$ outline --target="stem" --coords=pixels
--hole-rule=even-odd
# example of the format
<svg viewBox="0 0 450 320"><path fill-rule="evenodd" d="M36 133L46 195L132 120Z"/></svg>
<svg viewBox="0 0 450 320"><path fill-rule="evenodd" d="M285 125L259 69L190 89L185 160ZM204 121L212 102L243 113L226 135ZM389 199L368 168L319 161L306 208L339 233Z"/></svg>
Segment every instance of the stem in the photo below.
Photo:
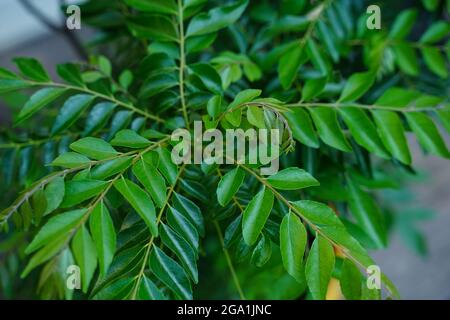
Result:
<svg viewBox="0 0 450 320"><path fill-rule="evenodd" d="M225 245L224 240L222 233L222 232L218 223L216 220L213 220L214 225L217 231L218 236L225 256L228 266L229 269L233 279L233 281L239 294L241 300L246 300L245 296L242 290L239 280L237 276L233 265L228 251Z"/></svg>
<svg viewBox="0 0 450 320"><path fill-rule="evenodd" d="M37 86L42 86L59 87L77 91L96 96L101 99L109 101L132 111L143 116L143 117L154 120L158 122L164 122L164 120L132 105L117 99L113 96L109 96L92 90L86 87L80 87L59 83L51 82L43 83L31 81L27 81L30 85Z"/></svg>
<svg viewBox="0 0 450 320"><path fill-rule="evenodd" d="M183 115L188 131L190 128L190 124L186 105L184 89L184 71L186 64L185 49L185 45L184 24L183 7L182 0L178 0L178 8L179 30L179 37L180 55L179 78L179 87L180 97Z"/></svg>

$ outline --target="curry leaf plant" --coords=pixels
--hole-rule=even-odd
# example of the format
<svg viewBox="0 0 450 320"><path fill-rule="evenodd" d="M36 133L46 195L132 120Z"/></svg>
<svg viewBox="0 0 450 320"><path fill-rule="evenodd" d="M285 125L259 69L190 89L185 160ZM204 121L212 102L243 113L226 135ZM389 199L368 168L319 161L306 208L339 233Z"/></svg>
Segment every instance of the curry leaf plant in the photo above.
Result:
<svg viewBox="0 0 450 320"><path fill-rule="evenodd" d="M16 70L0 69L0 94L11 107L15 122L0 129L2 210L0 216L0 286L5 297L36 297L44 299L171 299L217 298L260 299L323 299L337 296L348 299L401 298L395 286L382 271L379 288L368 287L368 268L376 264L367 252L388 247L395 213L384 206L382 189L401 188L401 177L415 173L407 135L416 138L425 153L450 159L443 133L450 130L450 104L448 100L449 23L445 19L449 1L412 1L411 7L403 7L393 1L378 1L383 12L381 30L367 29L367 1L335 0L231 1L181 0L91 0L80 4L83 22L98 30L89 61L58 64L55 77L38 60L26 57L15 57ZM196 120L209 129L280 129L279 171L267 177L259 172L260 165L250 165L243 161L176 165L172 160L172 132L179 127L192 131Z"/></svg>

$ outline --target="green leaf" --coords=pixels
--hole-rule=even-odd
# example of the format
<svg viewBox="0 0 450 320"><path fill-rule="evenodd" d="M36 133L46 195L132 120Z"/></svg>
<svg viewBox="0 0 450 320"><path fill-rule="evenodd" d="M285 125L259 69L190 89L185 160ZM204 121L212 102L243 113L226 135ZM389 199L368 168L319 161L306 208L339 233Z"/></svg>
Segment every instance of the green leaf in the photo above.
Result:
<svg viewBox="0 0 450 320"><path fill-rule="evenodd" d="M173 194L173 201L174 207L186 217L196 228L198 232L201 236L204 236L205 232L204 220L201 212L199 207L195 203L183 196L175 192Z"/></svg>
<svg viewBox="0 0 450 320"><path fill-rule="evenodd" d="M93 179L102 180L110 177L118 173L124 172L130 165L134 157L129 156L127 157L121 157L104 162L94 167L91 171L91 175L90 175Z"/></svg>
<svg viewBox="0 0 450 320"><path fill-rule="evenodd" d="M400 13L397 17L390 29L389 36L390 39L401 40L405 38L410 32L417 18L417 9L408 9L410 10L405 10Z"/></svg>
<svg viewBox="0 0 450 320"><path fill-rule="evenodd" d="M139 38L151 39L157 41L178 41L177 30L175 25L172 20L165 16L160 15L156 14L142 14L137 16L131 17L127 19L127 26L131 31L133 35Z"/></svg>
<svg viewBox="0 0 450 320"><path fill-rule="evenodd" d="M105 181L93 180L84 179L86 180L74 180L66 182L65 187L65 194L61 207L66 208L73 206L93 197L101 193L105 189L109 182Z"/></svg>
<svg viewBox="0 0 450 320"><path fill-rule="evenodd" d="M430 70L437 75L445 80L448 76L448 70L446 61L444 57L441 53L439 49L440 48L430 47L424 47L422 49L421 48L425 63Z"/></svg>
<svg viewBox="0 0 450 320"><path fill-rule="evenodd" d="M360 272L358 268L354 264L354 263L347 259L345 259L341 268L340 284L342 292L347 300L359 300L361 296L361 289L362 277Z"/></svg>
<svg viewBox="0 0 450 320"><path fill-rule="evenodd" d="M306 45L308 57L309 57L314 66L319 72L321 76L327 76L329 73L329 65L326 57L323 52L312 38L309 38Z"/></svg>
<svg viewBox="0 0 450 320"><path fill-rule="evenodd" d="M226 6L215 8L211 10L207 13L201 13L192 18L192 19L188 26L186 33L186 37L206 34L214 32L231 25L237 21L240 17L246 8L248 4L248 0L243 0Z"/></svg>
<svg viewBox="0 0 450 320"><path fill-rule="evenodd" d="M46 209L43 215L46 215L52 212L58 208L62 202L64 197L65 191L65 185L63 177L56 177L48 184L44 191L46 200Z"/></svg>
<svg viewBox="0 0 450 320"><path fill-rule="evenodd" d="M147 193L134 183L133 182L122 177L114 183L115 188L120 192L125 199L136 211L144 221L149 228L152 235L156 237L158 234L155 209L153 203Z"/></svg>
<svg viewBox="0 0 450 320"><path fill-rule="evenodd" d="M197 255L195 251L186 240L185 240L168 226L161 224L160 230L161 238L163 242L171 251L177 255L185 269L191 278L195 282L193 283L198 283L198 272L196 263Z"/></svg>
<svg viewBox="0 0 450 320"><path fill-rule="evenodd" d="M68 152L61 155L54 160L50 165L53 166L58 166L68 168L76 168L89 163L91 162L91 160L85 156L74 152Z"/></svg>
<svg viewBox="0 0 450 320"><path fill-rule="evenodd" d="M441 109L440 110L436 110L437 115L448 132L450 133L450 104L445 106Z"/></svg>
<svg viewBox="0 0 450 320"><path fill-rule="evenodd" d="M39 231L32 241L28 246L25 251L26 254L30 254L43 246L51 242L52 239L59 238L64 235L68 235L73 228L77 226L84 216L88 209L80 209L63 213L62 213L51 218Z"/></svg>
<svg viewBox="0 0 450 320"><path fill-rule="evenodd" d="M269 261L272 254L272 245L271 241L262 234L254 250L253 251L251 258L251 263L255 265L257 267L262 267Z"/></svg>
<svg viewBox="0 0 450 320"><path fill-rule="evenodd" d="M156 247L154 247L151 254L149 261L149 265L150 269L155 276L162 282L175 294L178 299L192 299L192 289L188 277L182 267L174 260L165 254L163 251Z"/></svg>
<svg viewBox="0 0 450 320"><path fill-rule="evenodd" d="M392 155L403 163L407 165L411 164L411 156L405 135L403 126L402 122L400 118L396 113L392 111L378 110L374 110L372 113L380 135L381 139L386 147Z"/></svg>
<svg viewBox="0 0 450 320"><path fill-rule="evenodd" d="M423 113L417 112L406 113L405 115L410 126L413 131L417 137L420 144L429 152L435 155L440 156L447 158L450 158L450 154L445 143L440 134L437 128L433 122L428 116Z"/></svg>
<svg viewBox="0 0 450 320"><path fill-rule="evenodd" d="M243 218L242 222L243 234L244 239L247 245L253 245L257 240L269 216L273 206L274 200L274 196L272 192L268 189L264 189L259 192L250 202L243 213Z"/></svg>
<svg viewBox="0 0 450 320"><path fill-rule="evenodd" d="M110 144L105 141L101 139L91 137L87 137L79 140L71 144L70 148L75 151L85 155L93 159L98 160L102 160L106 159L111 158L119 154Z"/></svg>
<svg viewBox="0 0 450 320"><path fill-rule="evenodd" d="M292 167L283 170L267 178L267 180L274 188L282 190L296 190L305 188L313 186L320 186L319 182L307 172L302 169L296 167Z"/></svg>
<svg viewBox="0 0 450 320"><path fill-rule="evenodd" d="M214 95L208 102L207 107L207 111L210 116L214 119L218 117L220 114L222 110L222 96L218 95Z"/></svg>
<svg viewBox="0 0 450 320"><path fill-rule="evenodd" d="M317 136L314 130L312 122L310 117L307 112L300 108L296 108L291 110L291 112L286 112L284 115L287 119L289 125L292 131L294 138L303 144L312 148L318 148L320 144Z"/></svg>
<svg viewBox="0 0 450 320"><path fill-rule="evenodd" d="M140 182L150 194L157 207L161 208L165 205L167 195L166 188L165 180L164 179L154 166L148 163L143 160L139 160L132 168L133 173Z"/></svg>
<svg viewBox="0 0 450 320"><path fill-rule="evenodd" d="M171 155L169 151L166 149L162 148L158 148L157 153L159 157L158 167L159 171L163 174L167 181L173 186L176 182L178 174L178 170L177 167L171 159Z"/></svg>
<svg viewBox="0 0 450 320"><path fill-rule="evenodd" d="M305 250L307 238L306 230L299 218L295 215L291 213L285 215L280 226L280 247L283 266L290 275L300 283L304 282L305 272L303 264L303 257Z"/></svg>
<svg viewBox="0 0 450 320"><path fill-rule="evenodd" d="M35 268L50 259L63 249L69 239L70 234L64 233L56 238L51 238L46 242L44 247L34 254L21 274L21 278L25 277Z"/></svg>
<svg viewBox="0 0 450 320"><path fill-rule="evenodd" d="M176 3L172 0L125 0L126 4L134 8L144 12L158 13L171 14L177 14L177 7Z"/></svg>
<svg viewBox="0 0 450 320"><path fill-rule="evenodd" d="M408 75L415 76L419 76L419 62L416 53L415 48L406 43L400 43L393 46L393 50L395 55L397 64L402 71Z"/></svg>
<svg viewBox="0 0 450 320"><path fill-rule="evenodd" d="M284 53L280 60L278 67L278 75L281 83L284 89L289 89L295 80L301 65L305 63L307 59L307 57L301 45L297 44Z"/></svg>
<svg viewBox="0 0 450 320"><path fill-rule="evenodd" d="M87 117L86 123L83 134L84 136L88 136L104 127L112 114L116 106L114 103L108 102L102 102L95 105Z"/></svg>
<svg viewBox="0 0 450 320"><path fill-rule="evenodd" d="M365 94L370 88L373 84L375 80L375 74L371 72L366 72L364 73L356 73L351 76L348 80L344 88L339 100L341 102L351 102L356 100Z"/></svg>
<svg viewBox="0 0 450 320"><path fill-rule="evenodd" d="M186 53L190 53L199 52L204 50L212 46L217 37L217 33L209 33L211 34L207 34L198 36L189 37L186 41Z"/></svg>
<svg viewBox="0 0 450 320"><path fill-rule="evenodd" d="M63 64L57 65L57 72L60 77L68 83L79 87L84 87L84 85L80 70L78 65L70 63L65 63L67 64Z"/></svg>
<svg viewBox="0 0 450 320"><path fill-rule="evenodd" d="M40 82L50 82L51 80L48 74L44 68L40 63L40 62L35 59L31 58L24 58L20 57L13 60L23 75L28 78L35 81Z"/></svg>
<svg viewBox="0 0 450 320"><path fill-rule="evenodd" d="M144 148L150 145L151 143L149 140L141 136L134 131L129 129L119 131L115 136L114 139L110 142L112 146L124 147L131 148Z"/></svg>
<svg viewBox="0 0 450 320"><path fill-rule="evenodd" d="M255 126L260 129L264 129L266 128L265 123L264 113L264 109L259 107L253 106L249 106L247 109L247 119L249 123Z"/></svg>
<svg viewBox="0 0 450 320"><path fill-rule="evenodd" d="M113 259L116 248L116 234L113 222L106 206L102 200L94 209L91 214L89 222L90 222L90 230L92 234L93 241L94 241L99 260L101 278L104 277L107 273Z"/></svg>
<svg viewBox="0 0 450 320"><path fill-rule="evenodd" d="M376 247L380 249L386 247L387 243L387 230L380 211L373 199L370 195L360 189L356 183L350 179L348 179L348 187L349 203L350 209L358 224L369 236L373 241Z"/></svg>
<svg viewBox="0 0 450 320"><path fill-rule="evenodd" d="M238 107L244 104L252 101L261 95L262 91L257 89L247 89L238 93L232 103L228 106L228 110Z"/></svg>
<svg viewBox="0 0 450 320"><path fill-rule="evenodd" d="M26 81L25 81L18 79L0 79L0 93L7 93L11 91L14 91L31 87L31 84Z"/></svg>
<svg viewBox="0 0 450 320"><path fill-rule="evenodd" d="M325 143L335 148L345 152L349 152L352 150L351 147L346 139L338 122L337 115L336 111L330 108L324 107L316 107L309 110L320 137Z"/></svg>
<svg viewBox="0 0 450 320"><path fill-rule="evenodd" d="M109 77L113 76L112 75L112 66L110 60L106 57L101 55L101 56L98 57L98 65L101 72L105 75Z"/></svg>
<svg viewBox="0 0 450 320"><path fill-rule="evenodd" d="M53 125L51 132L52 135L55 135L68 128L76 121L89 106L95 98L94 96L84 94L80 94L71 97L65 102L60 111Z"/></svg>
<svg viewBox="0 0 450 320"><path fill-rule="evenodd" d="M358 108L350 107L342 107L344 108L339 108L339 112L342 117L347 125L356 141L370 152L375 154L383 158L388 159L390 158L390 155L384 146L378 134L374 124L366 113L366 112Z"/></svg>
<svg viewBox="0 0 450 320"><path fill-rule="evenodd" d="M24 106L20 112L16 121L16 124L18 124L29 118L41 109L55 100L64 93L67 89L55 88L45 88L38 91L34 94L31 97Z"/></svg>
<svg viewBox="0 0 450 320"><path fill-rule="evenodd" d="M445 21L439 21L434 23L433 23L422 36L420 39L420 42L426 44L430 44L438 42L445 38L445 37L449 35L450 31L450 23L449 23Z"/></svg>
<svg viewBox="0 0 450 320"><path fill-rule="evenodd" d="M314 79L310 79L306 81L304 86L302 90L302 100L305 101L309 101L321 94L322 92L325 88L327 82L327 78L323 77L323 78Z"/></svg>
<svg viewBox="0 0 450 320"><path fill-rule="evenodd" d="M193 73L198 78L205 88L215 94L221 94L222 90L222 81L220 76L216 70L211 65L204 63L195 63L197 64L192 64L188 67Z"/></svg>
<svg viewBox="0 0 450 320"><path fill-rule="evenodd" d="M328 285L335 265L335 259L334 250L331 244L321 236L317 235L312 245L306 264L306 278L312 297L316 300L325 300L328 289Z"/></svg>
<svg viewBox="0 0 450 320"><path fill-rule="evenodd" d="M119 82L122 87L126 90L128 90L128 89L133 82L134 78L133 74L130 70L126 69L120 74L119 78Z"/></svg>
<svg viewBox="0 0 450 320"><path fill-rule="evenodd" d="M184 215L174 208L170 207L167 214L167 220L170 227L171 227L181 236L196 250L199 246L199 234L194 226Z"/></svg>
<svg viewBox="0 0 450 320"><path fill-rule="evenodd" d="M239 189L244 181L245 175L244 171L238 167L237 167L224 175L220 181L217 188L217 198L220 205L225 206L231 201L233 197Z"/></svg>
<svg viewBox="0 0 450 320"><path fill-rule="evenodd" d="M88 291L89 285L94 273L97 266L97 255L95 246L89 233L84 224L77 232L74 237L72 241L72 250L76 261L80 268L82 286L82 290L85 294Z"/></svg>
<svg viewBox="0 0 450 320"><path fill-rule="evenodd" d="M139 299L142 300L165 300L165 298L163 294L158 288L150 279L145 276L143 276L140 286L139 291Z"/></svg>

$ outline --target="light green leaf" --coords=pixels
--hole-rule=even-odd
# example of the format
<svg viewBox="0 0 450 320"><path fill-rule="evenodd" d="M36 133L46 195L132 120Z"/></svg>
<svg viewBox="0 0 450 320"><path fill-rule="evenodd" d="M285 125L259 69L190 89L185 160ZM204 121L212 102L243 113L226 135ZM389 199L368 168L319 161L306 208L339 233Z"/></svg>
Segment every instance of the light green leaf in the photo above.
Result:
<svg viewBox="0 0 450 320"><path fill-rule="evenodd" d="M441 78L446 79L448 76L448 70L446 61L443 55L438 48L434 47L425 47L421 48L425 63L430 70Z"/></svg>
<svg viewBox="0 0 450 320"><path fill-rule="evenodd" d="M344 108L339 108L339 112L342 117L347 125L356 142L365 148L370 152L375 154L383 158L388 159L390 158L390 155L384 146L381 140L373 123L366 113L366 112L358 108L348 107L342 107Z"/></svg>
<svg viewBox="0 0 450 320"><path fill-rule="evenodd" d="M306 81L304 86L302 90L302 100L305 101L309 101L321 94L322 92L325 88L327 82L327 78L323 77L323 78L314 79L310 79Z"/></svg>
<svg viewBox="0 0 450 320"><path fill-rule="evenodd" d="M351 76L348 80L340 97L339 102L351 102L356 100L365 94L370 88L373 84L375 80L375 74L371 72L367 72L363 73L356 73Z"/></svg>
<svg viewBox="0 0 450 320"><path fill-rule="evenodd" d="M20 57L13 60L23 75L28 78L35 81L40 82L50 82L51 80L48 74L44 68L37 59L30 58Z"/></svg>
<svg viewBox="0 0 450 320"><path fill-rule="evenodd" d="M149 228L152 235L156 237L158 234L155 209L153 203L147 193L134 183L133 182L122 177L114 183L115 188L120 192L125 199L136 211L144 221Z"/></svg>
<svg viewBox="0 0 450 320"><path fill-rule="evenodd" d="M124 172L130 165L134 157L129 156L127 157L121 157L104 162L94 167L91 171L91 178L101 180L108 178L118 173Z"/></svg>
<svg viewBox="0 0 450 320"><path fill-rule="evenodd" d="M16 121L16 125L24 121L30 117L41 109L55 100L64 93L67 89L55 88L45 88L38 91L34 94L31 97L24 106L20 112L18 117Z"/></svg>
<svg viewBox="0 0 450 320"><path fill-rule="evenodd" d="M222 96L218 95L217 95L213 97L208 101L207 108L208 114L214 119L218 117L222 110Z"/></svg>
<svg viewBox="0 0 450 320"><path fill-rule="evenodd" d="M52 239L59 238L63 235L68 235L73 228L78 225L78 224L84 216L88 209L80 209L78 210L70 211L57 215L53 217L44 225L33 239L26 249L24 253L28 254L33 252L45 245L51 242Z"/></svg>
<svg viewBox="0 0 450 320"><path fill-rule="evenodd" d="M353 262L348 259L345 259L341 268L340 284L342 292L347 300L359 300L361 296L362 277L359 269L355 266Z"/></svg>
<svg viewBox="0 0 450 320"><path fill-rule="evenodd" d="M272 192L267 189L263 189L253 198L247 206L243 214L242 226L243 230L243 236L245 241L247 245L253 245L257 240L269 216L273 206L274 200L274 196Z"/></svg>
<svg viewBox="0 0 450 320"><path fill-rule="evenodd" d="M342 129L339 125L336 111L330 108L324 107L315 108L309 109L311 115L320 137L325 143L335 148L345 152L350 152L352 149L344 135Z"/></svg>
<svg viewBox="0 0 450 320"><path fill-rule="evenodd" d="M302 169L296 167L292 167L283 170L267 178L267 180L271 185L277 189L284 190L296 190L305 188L313 186L318 186L321 184L307 172Z"/></svg>
<svg viewBox="0 0 450 320"><path fill-rule="evenodd" d="M50 165L53 166L58 166L68 168L75 168L87 164L91 162L91 160L85 156L78 153L72 152L68 152L61 155L54 160Z"/></svg>
<svg viewBox="0 0 450 320"><path fill-rule="evenodd" d="M419 62L416 53L415 48L410 45L406 43L400 43L393 46L393 50L396 60L397 64L402 71L408 75L414 76L418 76L419 72Z"/></svg>
<svg viewBox="0 0 450 320"><path fill-rule="evenodd" d="M397 17L390 29L389 36L390 39L401 40L405 38L410 32L417 18L417 9L408 9L410 10L405 10L400 13Z"/></svg>
<svg viewBox="0 0 450 320"><path fill-rule="evenodd" d="M262 91L257 89L247 89L238 93L232 103L228 106L228 110L235 108L244 104L252 101L261 95Z"/></svg>
<svg viewBox="0 0 450 320"><path fill-rule="evenodd" d="M115 136L114 139L110 142L112 146L124 147L131 148L144 148L148 146L151 142L147 139L141 136L134 131L129 129L119 131Z"/></svg>
<svg viewBox="0 0 450 320"><path fill-rule="evenodd" d="M94 273L97 266L97 255L95 246L89 233L84 224L77 232L74 237L72 241L72 250L76 261L80 268L82 286L82 290L85 294L88 291L89 285Z"/></svg>
<svg viewBox="0 0 450 320"><path fill-rule="evenodd" d="M157 151L159 158L158 168L160 172L164 175L165 179L173 186L176 182L178 174L178 170L177 167L172 160L170 152L166 149L162 148L158 148Z"/></svg>
<svg viewBox="0 0 450 320"><path fill-rule="evenodd" d="M149 266L152 273L172 291L173 291L178 299L192 299L192 291L190 283L188 277L182 267L174 260L165 254L163 251L156 247L154 247L151 254L149 261Z"/></svg>
<svg viewBox="0 0 450 320"><path fill-rule="evenodd" d="M411 164L411 156L405 135L403 125L400 118L396 113L392 111L378 110L374 110L372 113L380 135L383 142L385 146L393 156L399 160L403 163L408 165Z"/></svg>
<svg viewBox="0 0 450 320"><path fill-rule="evenodd" d="M94 209L91 214L89 222L90 222L90 229L94 243L95 243L96 251L98 255L100 268L100 274L102 278L107 274L109 267L113 259L116 248L116 234L113 222L106 206L102 200Z"/></svg>
<svg viewBox="0 0 450 320"><path fill-rule="evenodd" d="M350 209L358 224L367 234L373 241L376 247L380 249L386 247L387 243L387 233L385 224L379 208L375 203L373 198L368 194L360 189L358 185L352 180L348 178L348 187L349 203Z"/></svg>
<svg viewBox="0 0 450 320"><path fill-rule="evenodd" d="M178 41L177 29L173 21L166 16L155 14L139 14L141 15L134 16L127 19L127 25L133 35L139 38L151 39L157 41Z"/></svg>
<svg viewBox="0 0 450 320"><path fill-rule="evenodd" d="M300 220L296 215L290 213L285 215L280 226L280 248L283 265L289 274L300 283L304 283L305 272L303 264L303 257L305 250L307 238L307 234L305 228Z"/></svg>
<svg viewBox="0 0 450 320"><path fill-rule="evenodd" d="M255 126L260 129L264 129L266 128L265 124L264 113L264 109L259 107L253 106L249 106L247 109L247 119L249 123Z"/></svg>
<svg viewBox="0 0 450 320"><path fill-rule="evenodd" d="M211 33L231 25L237 21L240 17L246 8L248 4L248 0L243 0L229 5L212 9L207 13L201 13L192 18L192 19L188 26L186 33L186 37Z"/></svg>
<svg viewBox="0 0 450 320"><path fill-rule="evenodd" d="M80 94L71 97L65 102L60 111L54 123L51 132L53 136L68 128L76 121L89 106L95 98L94 96L84 94Z"/></svg>
<svg viewBox="0 0 450 320"><path fill-rule="evenodd" d="M105 181L85 179L86 180L74 180L66 182L65 187L65 195L61 207L66 208L73 206L93 197L101 193L105 189L109 182Z"/></svg>
<svg viewBox="0 0 450 320"><path fill-rule="evenodd" d="M321 236L317 235L312 245L306 264L306 278L312 297L316 300L325 300L328 289L328 285L335 265L335 259L334 250L331 244Z"/></svg>
<svg viewBox="0 0 450 320"><path fill-rule="evenodd" d="M284 114L292 131L294 138L303 144L312 148L318 148L320 144L317 136L314 130L312 122L310 117L308 113L300 108L296 108Z"/></svg>
<svg viewBox="0 0 450 320"><path fill-rule="evenodd" d="M279 63L278 68L278 75L281 83L284 89L289 89L294 81L302 64L306 63L307 57L301 45L297 44L285 52L282 56Z"/></svg>
<svg viewBox="0 0 450 320"><path fill-rule="evenodd" d="M56 177L51 181L45 189L44 194L45 192L46 204L47 202L46 209L43 215L46 215L52 212L58 208L62 202L64 197L65 191L64 177Z"/></svg>
<svg viewBox="0 0 450 320"><path fill-rule="evenodd" d="M231 201L233 197L239 189L244 181L245 175L244 171L238 167L237 167L224 175L220 181L217 188L217 198L220 205L225 206Z"/></svg>
<svg viewBox="0 0 450 320"><path fill-rule="evenodd" d="M70 148L75 151L85 155L93 159L100 160L111 158L119 154L110 144L103 140L98 138L87 137L79 140L71 144Z"/></svg>
<svg viewBox="0 0 450 320"><path fill-rule="evenodd" d="M413 131L417 137L420 144L429 152L435 155L440 156L447 158L450 158L450 154L445 143L440 134L437 128L433 122L428 116L423 113L417 112L406 113L405 115L410 126Z"/></svg>
<svg viewBox="0 0 450 320"><path fill-rule="evenodd" d="M438 42L445 38L445 37L449 35L450 31L450 23L449 23L445 21L440 21L433 23L422 36L420 39L420 43L430 44Z"/></svg>
<svg viewBox="0 0 450 320"><path fill-rule="evenodd" d="M166 201L166 194L167 196L165 180L164 179L154 166L140 159L132 168L133 173L136 177L150 194L153 200L158 207L162 208Z"/></svg>

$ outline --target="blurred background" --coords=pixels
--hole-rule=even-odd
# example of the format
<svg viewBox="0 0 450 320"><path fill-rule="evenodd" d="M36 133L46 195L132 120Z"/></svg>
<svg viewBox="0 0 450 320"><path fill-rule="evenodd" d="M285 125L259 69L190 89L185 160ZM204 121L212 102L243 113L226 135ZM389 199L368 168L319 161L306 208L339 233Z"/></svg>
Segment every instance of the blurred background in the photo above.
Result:
<svg viewBox="0 0 450 320"><path fill-rule="evenodd" d="M384 273L386 273L398 287L403 299L450 299L450 194L448 184L450 180L450 162L430 156L424 156L414 139L409 139L414 154L415 166L419 172L419 177L409 183L410 189L387 195L393 203L399 199L408 204L406 211L423 212L422 208L426 209L427 214L422 214L424 220L417 223L417 234L405 236L398 232L393 235L389 249L372 253ZM12 58L19 56L32 56L41 61L48 70L53 71L56 64L69 61L81 60L84 54L78 44L88 40L92 34L82 23L82 29L70 32L64 31L65 19L60 10L61 0L0 0L0 67L13 69ZM0 127L12 127L11 116L6 101L0 96ZM400 212L403 210L401 201L397 201L397 208ZM420 250L427 253L421 255L414 251L412 247ZM447 144L450 145L450 140L447 135ZM7 205L0 202L2 208ZM27 7L26 2L32 5ZM77 1L64 1L68 3Z"/></svg>

